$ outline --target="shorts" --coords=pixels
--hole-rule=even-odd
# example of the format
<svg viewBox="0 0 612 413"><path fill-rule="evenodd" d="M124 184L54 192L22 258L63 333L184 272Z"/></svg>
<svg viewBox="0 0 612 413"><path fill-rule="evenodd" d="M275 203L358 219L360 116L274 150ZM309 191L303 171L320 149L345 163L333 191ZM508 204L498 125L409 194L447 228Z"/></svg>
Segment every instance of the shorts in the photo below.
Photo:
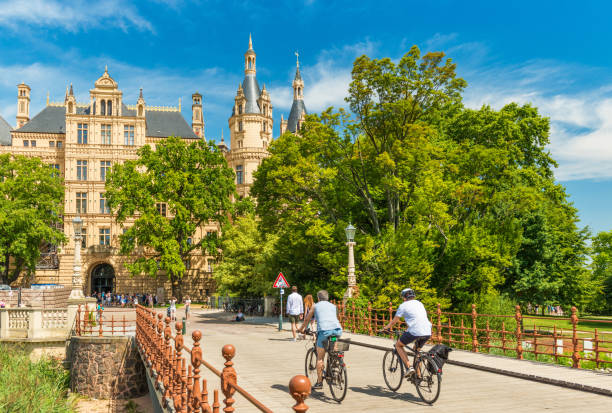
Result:
<svg viewBox="0 0 612 413"><path fill-rule="evenodd" d="M324 330L318 331L317 338L316 346L319 348L325 348L324 344L325 340L331 336L341 337L342 333L342 329L340 328L335 328L337 329L328 330Z"/></svg>
<svg viewBox="0 0 612 413"><path fill-rule="evenodd" d="M431 336L430 335L424 336L415 336L410 333L406 331L402 335L399 340L405 345L407 345L413 342L415 342L415 347L420 348L429 340Z"/></svg>
<svg viewBox="0 0 612 413"><path fill-rule="evenodd" d="M298 323L300 318L300 315L291 315L291 314L287 317L289 317L289 321L292 323Z"/></svg>

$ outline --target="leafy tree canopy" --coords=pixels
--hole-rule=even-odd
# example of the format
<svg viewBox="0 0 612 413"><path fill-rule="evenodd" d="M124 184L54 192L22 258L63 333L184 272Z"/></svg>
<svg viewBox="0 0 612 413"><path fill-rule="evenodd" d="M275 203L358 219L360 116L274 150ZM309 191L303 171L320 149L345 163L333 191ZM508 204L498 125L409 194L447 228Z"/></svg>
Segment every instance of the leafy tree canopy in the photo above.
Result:
<svg viewBox="0 0 612 413"><path fill-rule="evenodd" d="M62 222L64 199L64 189L62 179L54 168L44 163L38 158L34 158L5 154L0 156L0 273L3 283L9 284L15 281L22 271L33 272L39 259L41 248L45 243L60 245L66 241L65 235L58 227Z"/></svg>
<svg viewBox="0 0 612 413"><path fill-rule="evenodd" d="M155 150L147 145L138 150L138 159L114 166L106 182L106 196L118 222L125 225L125 231L120 237L120 253L134 257L126 266L132 274L147 274L156 277L160 271L164 272L172 282L172 292L174 296L181 298L181 281L185 273L185 263L194 252L216 255L221 242L216 232L198 237L197 230L209 223L226 224L233 209L231 198L235 194L234 173L227 165L223 156L214 143L201 140L189 143L179 138L172 137L158 143ZM159 204L166 205L166 216L164 216ZM136 247L144 247L145 255L140 252ZM135 216L133 224L128 220Z"/></svg>

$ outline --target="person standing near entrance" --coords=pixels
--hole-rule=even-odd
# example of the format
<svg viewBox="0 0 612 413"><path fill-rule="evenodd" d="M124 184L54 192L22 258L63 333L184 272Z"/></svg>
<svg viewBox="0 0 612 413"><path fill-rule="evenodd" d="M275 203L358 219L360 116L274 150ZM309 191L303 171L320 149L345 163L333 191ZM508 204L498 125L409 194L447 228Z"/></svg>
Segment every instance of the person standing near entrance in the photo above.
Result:
<svg viewBox="0 0 612 413"><path fill-rule="evenodd" d="M191 301L189 296L186 296L185 300L184 298L185 310L185 319L189 319Z"/></svg>
<svg viewBox="0 0 612 413"><path fill-rule="evenodd" d="M291 323L291 328L293 337L292 341L297 341L296 334L297 326L297 322L303 318L304 309L302 296L298 292L297 286L294 285L292 288L292 292L287 299L287 303L286 312L288 316Z"/></svg>

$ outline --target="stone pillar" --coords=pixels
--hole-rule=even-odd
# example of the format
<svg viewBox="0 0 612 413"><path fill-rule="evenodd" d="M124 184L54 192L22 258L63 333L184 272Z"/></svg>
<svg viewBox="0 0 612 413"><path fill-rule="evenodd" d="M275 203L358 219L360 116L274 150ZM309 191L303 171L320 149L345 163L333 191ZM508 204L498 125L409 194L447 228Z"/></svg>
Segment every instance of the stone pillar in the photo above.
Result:
<svg viewBox="0 0 612 413"><path fill-rule="evenodd" d="M8 337L9 321L9 313L7 309L0 309L0 339L6 338Z"/></svg>
<svg viewBox="0 0 612 413"><path fill-rule="evenodd" d="M74 253L73 275L72 278L72 290L69 298L72 300L82 299L85 298L83 292L83 285L81 273L81 246L82 236L78 235L74 237L75 244Z"/></svg>
<svg viewBox="0 0 612 413"><path fill-rule="evenodd" d="M264 299L264 316L267 317L273 316L273 312L274 304L276 300L276 298L271 296L266 296Z"/></svg>
<svg viewBox="0 0 612 413"><path fill-rule="evenodd" d="M353 297L356 289L355 263L354 260L354 246L357 244L354 242L350 242L350 241L345 244L348 246L348 268L347 285L348 283L347 289L342 300L346 303L346 300Z"/></svg>

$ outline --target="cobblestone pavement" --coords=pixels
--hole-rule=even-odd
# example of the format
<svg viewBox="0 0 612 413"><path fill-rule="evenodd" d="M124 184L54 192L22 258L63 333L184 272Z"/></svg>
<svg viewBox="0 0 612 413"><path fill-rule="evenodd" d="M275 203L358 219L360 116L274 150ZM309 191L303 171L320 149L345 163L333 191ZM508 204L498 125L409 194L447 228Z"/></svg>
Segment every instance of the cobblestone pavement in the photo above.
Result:
<svg viewBox="0 0 612 413"><path fill-rule="evenodd" d="M604 396L452 365L445 365L440 399L432 407L422 403L413 386L405 382L396 394L388 390L383 380L381 368L383 352L353 345L346 354L349 388L345 399L340 405L330 399L329 389L313 393L306 403L310 406L309 412L365 412L377 410L387 412L476 412L503 412L511 410L525 412L540 412L544 411L569 412L587 408L591 411L612 411L612 397ZM236 348L235 366L239 384L275 412L289 412L293 403L287 388L290 378L297 374L304 374L304 357L311 344L305 341L292 342L288 331L278 332L276 328L265 324L258 325L229 322L231 315L220 313L207 313L196 309L189 323L186 345L191 346L190 332L199 328L203 333L202 346L205 359L220 369L224 365L220 350L224 344L233 344ZM209 382L209 392L219 387L219 379L203 367L204 376ZM238 395L235 406L238 412L257 411ZM382 345L390 340L375 339Z"/></svg>

